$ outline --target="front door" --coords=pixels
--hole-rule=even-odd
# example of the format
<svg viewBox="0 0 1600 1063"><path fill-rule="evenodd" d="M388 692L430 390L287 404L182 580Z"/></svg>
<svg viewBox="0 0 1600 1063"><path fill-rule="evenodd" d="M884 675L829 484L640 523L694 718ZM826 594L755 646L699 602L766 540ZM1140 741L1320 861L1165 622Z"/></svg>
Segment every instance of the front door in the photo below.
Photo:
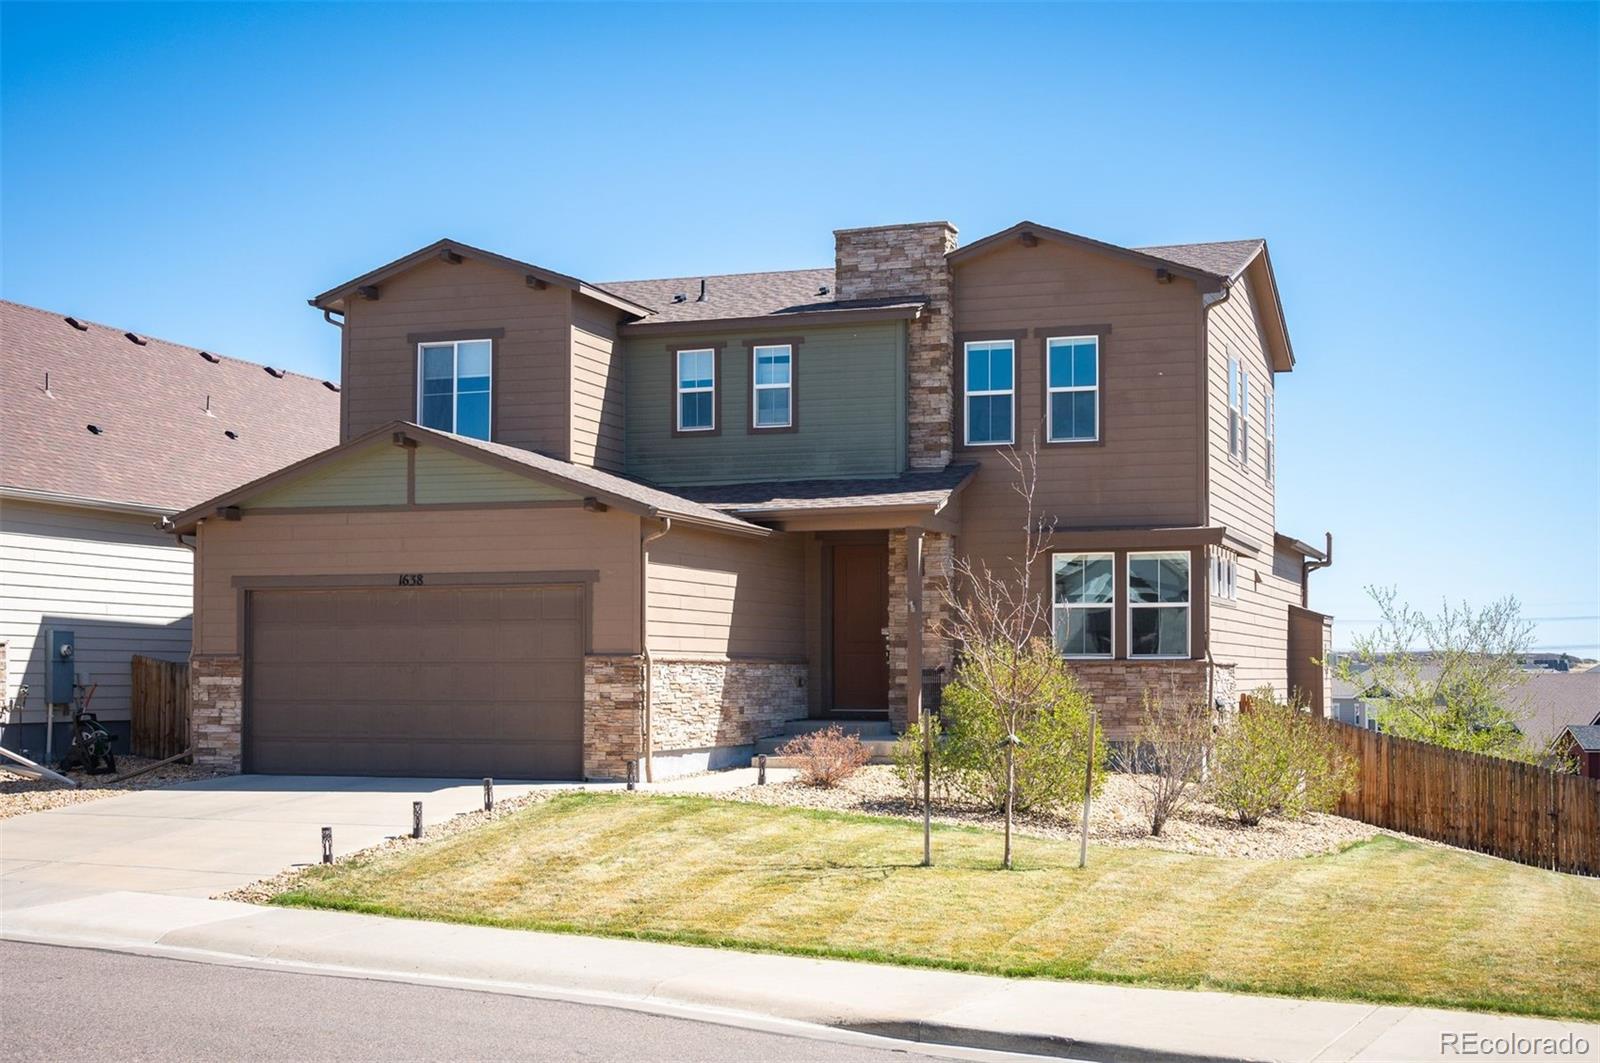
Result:
<svg viewBox="0 0 1600 1063"><path fill-rule="evenodd" d="M832 582L832 706L835 711L885 711L887 707L888 671L886 630L888 606L888 558L886 542L861 544L838 544L833 547Z"/></svg>

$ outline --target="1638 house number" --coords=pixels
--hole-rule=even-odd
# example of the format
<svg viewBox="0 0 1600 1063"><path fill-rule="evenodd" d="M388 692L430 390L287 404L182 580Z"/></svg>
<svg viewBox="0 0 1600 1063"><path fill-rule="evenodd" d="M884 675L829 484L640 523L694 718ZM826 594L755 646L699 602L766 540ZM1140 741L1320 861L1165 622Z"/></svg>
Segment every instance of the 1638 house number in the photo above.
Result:
<svg viewBox="0 0 1600 1063"><path fill-rule="evenodd" d="M415 586L423 586L425 582L424 574L420 573L403 573L398 576L397 584L402 587Z"/></svg>

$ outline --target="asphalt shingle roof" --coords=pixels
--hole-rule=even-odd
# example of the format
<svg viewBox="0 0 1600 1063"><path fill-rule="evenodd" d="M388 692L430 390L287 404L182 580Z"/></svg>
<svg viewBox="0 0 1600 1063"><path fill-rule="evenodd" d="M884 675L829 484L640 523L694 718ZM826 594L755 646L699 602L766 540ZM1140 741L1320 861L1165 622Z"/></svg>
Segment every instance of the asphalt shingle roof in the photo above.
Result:
<svg viewBox="0 0 1600 1063"><path fill-rule="evenodd" d="M761 316L832 301L836 271L826 268L695 277L603 282L596 286L657 311L644 320L650 323L724 319ZM699 301L701 279L707 287L705 301ZM681 294L686 297L684 302L674 302L674 297Z"/></svg>
<svg viewBox="0 0 1600 1063"><path fill-rule="evenodd" d="M1580 747L1587 752L1600 751L1600 725L1571 725L1567 728L1577 741Z"/></svg>
<svg viewBox="0 0 1600 1063"><path fill-rule="evenodd" d="M829 479L699 486L680 488L684 494L715 509L759 519L763 512L891 506L939 506L978 469L976 464L955 464L938 471L911 471L892 478L851 480Z"/></svg>
<svg viewBox="0 0 1600 1063"><path fill-rule="evenodd" d="M1264 240L1257 238L1245 240L1140 247L1133 250L1192 268L1231 278L1237 276L1249 263L1264 244Z"/></svg>
<svg viewBox="0 0 1600 1063"><path fill-rule="evenodd" d="M63 314L0 300L0 423L4 423L4 461L0 465L0 482L8 488L178 512L241 483L265 475L339 442L339 396L321 381L295 373L270 374L261 365L222 356L211 362L196 348L142 335L143 345L128 339L124 329L78 320L86 329L74 328Z"/></svg>

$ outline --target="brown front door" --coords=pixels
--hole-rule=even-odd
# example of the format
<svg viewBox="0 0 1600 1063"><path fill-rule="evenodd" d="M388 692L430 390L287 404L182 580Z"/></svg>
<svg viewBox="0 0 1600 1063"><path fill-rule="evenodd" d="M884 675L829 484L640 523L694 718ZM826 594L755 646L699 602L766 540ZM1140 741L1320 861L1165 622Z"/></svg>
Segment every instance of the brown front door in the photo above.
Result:
<svg viewBox="0 0 1600 1063"><path fill-rule="evenodd" d="M887 545L882 543L840 544L833 546L832 615L833 710L840 711L884 711L887 706L888 670L886 637L888 593Z"/></svg>

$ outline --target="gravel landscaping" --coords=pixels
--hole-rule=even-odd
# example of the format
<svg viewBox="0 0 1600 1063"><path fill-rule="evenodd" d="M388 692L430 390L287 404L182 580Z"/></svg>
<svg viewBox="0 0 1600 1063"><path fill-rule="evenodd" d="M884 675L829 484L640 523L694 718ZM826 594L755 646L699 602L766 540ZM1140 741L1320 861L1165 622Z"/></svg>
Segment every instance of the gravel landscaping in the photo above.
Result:
<svg viewBox="0 0 1600 1063"><path fill-rule="evenodd" d="M1091 808L1090 839L1097 844L1156 849L1193 854L1261 859L1299 858L1329 852L1383 833L1379 828L1333 815L1311 814L1299 820L1269 818L1256 827L1243 827L1221 810L1202 803L1193 804L1168 821L1160 838L1150 837L1142 793L1134 775L1115 773L1106 777L1105 786ZM788 781L707 793L719 799L772 805L859 812L921 821L920 807L912 803L890 765L871 765L830 790ZM1081 810L1081 805L1060 814L1026 814L1017 816L1015 827L1019 834L1056 839L1078 838ZM935 822L994 828L1003 827L1003 817L996 812L935 800Z"/></svg>
<svg viewBox="0 0 1600 1063"><path fill-rule="evenodd" d="M70 789L46 779L39 779L0 768L0 819L97 800L136 790L150 789L215 777L218 772L179 763L165 766L125 782L113 784L108 781L114 776L91 776L70 772L69 777L82 784L80 789ZM129 773L156 762L152 759L125 755L117 755L118 774Z"/></svg>

